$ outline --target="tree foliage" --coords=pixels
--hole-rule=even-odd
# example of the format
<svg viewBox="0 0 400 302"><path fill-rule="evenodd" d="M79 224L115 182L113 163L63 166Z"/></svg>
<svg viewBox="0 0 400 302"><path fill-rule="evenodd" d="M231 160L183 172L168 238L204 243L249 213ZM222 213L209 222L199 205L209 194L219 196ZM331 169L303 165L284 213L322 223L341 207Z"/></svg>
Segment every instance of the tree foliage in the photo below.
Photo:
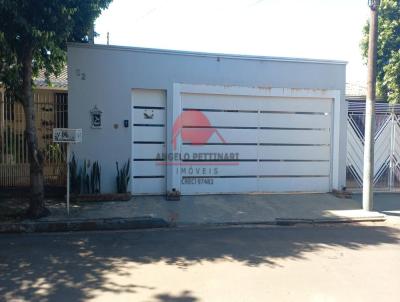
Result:
<svg viewBox="0 0 400 302"><path fill-rule="evenodd" d="M100 14L102 9L107 7L111 0L27 0L0 0L0 81L13 92L18 93L21 87L22 78L21 74L22 70L21 62L24 55L31 50L33 58L32 63L34 77L40 69L44 70L47 76L51 74L59 75L66 61L66 54L67 42L87 42L89 32L94 21Z"/></svg>
<svg viewBox="0 0 400 302"><path fill-rule="evenodd" d="M378 58L377 63L377 93L390 103L400 103L400 0L381 0L379 9L378 26L379 33L377 47L378 51L377 54ZM368 21L363 30L363 38L361 44L362 54L365 60L367 60L368 54L368 47L369 23Z"/></svg>
<svg viewBox="0 0 400 302"><path fill-rule="evenodd" d="M6 87L8 93L14 96L15 100L21 102L25 112L25 136L28 148L28 155L30 166L31 198L28 213L31 217L40 217L47 213L44 204L43 155L38 146L37 131L35 125L35 114L32 93L32 79L38 74L39 70L44 70L47 78L52 74L57 75L61 72L66 60L67 41L74 41L86 42L93 23L103 9L107 7L112 0L0 0L0 83Z"/></svg>

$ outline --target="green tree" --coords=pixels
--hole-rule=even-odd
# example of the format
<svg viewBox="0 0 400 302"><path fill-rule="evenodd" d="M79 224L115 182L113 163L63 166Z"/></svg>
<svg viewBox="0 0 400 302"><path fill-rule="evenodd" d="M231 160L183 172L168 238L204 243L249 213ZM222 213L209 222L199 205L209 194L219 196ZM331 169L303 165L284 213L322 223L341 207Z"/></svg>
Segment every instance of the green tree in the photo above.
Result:
<svg viewBox="0 0 400 302"><path fill-rule="evenodd" d="M378 50L377 71L377 93L390 103L400 103L400 0L382 0L379 9L378 27L379 33L377 46ZM369 23L368 21L363 30L363 38L361 44L362 54L365 60L367 60L368 52L368 43Z"/></svg>
<svg viewBox="0 0 400 302"><path fill-rule="evenodd" d="M35 127L35 115L32 95L33 79L41 69L45 71L47 78L52 74L59 75L66 61L67 41L86 42L94 21L112 0L0 0L0 81L6 88L7 92L13 95L15 100L21 103L24 109L26 126L25 135L27 142L30 166L31 192L28 213L31 217L38 217L48 214L44 204L43 159L43 155L38 146L37 131Z"/></svg>

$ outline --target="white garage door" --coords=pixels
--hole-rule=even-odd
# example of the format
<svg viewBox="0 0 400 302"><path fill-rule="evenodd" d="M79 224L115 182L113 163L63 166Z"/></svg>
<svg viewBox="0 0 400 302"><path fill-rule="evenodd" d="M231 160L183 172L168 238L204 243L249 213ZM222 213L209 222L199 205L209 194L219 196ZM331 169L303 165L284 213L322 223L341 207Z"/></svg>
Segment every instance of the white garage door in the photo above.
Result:
<svg viewBox="0 0 400 302"><path fill-rule="evenodd" d="M164 194L166 190L166 166L163 160L166 150L165 142L166 138L166 96L165 91L159 90L134 89L132 97L133 115L133 173L132 190L133 194Z"/></svg>
<svg viewBox="0 0 400 302"><path fill-rule="evenodd" d="M330 192L332 103L332 99L315 98L246 96L202 94L181 93L181 99L183 120L181 153L187 155L181 167L181 194L261 192Z"/></svg>

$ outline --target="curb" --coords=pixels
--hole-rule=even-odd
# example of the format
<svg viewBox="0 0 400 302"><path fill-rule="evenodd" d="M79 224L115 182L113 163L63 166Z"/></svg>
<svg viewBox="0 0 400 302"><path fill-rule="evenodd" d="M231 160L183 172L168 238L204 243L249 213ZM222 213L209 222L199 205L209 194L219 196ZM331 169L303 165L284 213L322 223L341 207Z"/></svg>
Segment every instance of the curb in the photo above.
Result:
<svg viewBox="0 0 400 302"><path fill-rule="evenodd" d="M85 219L75 220L53 221L21 222L23 223L8 223L0 224L0 233L30 233L53 232L87 231L100 230L116 230L139 229L162 228L166 228L171 226L164 220L159 218L145 217L137 217L133 218L117 218L97 219L83 220Z"/></svg>
<svg viewBox="0 0 400 302"><path fill-rule="evenodd" d="M341 218L328 218L308 219L286 218L276 218L275 221L276 225L285 226L287 226L299 224L326 224L347 223L370 222L382 222L387 220L386 215L379 215L375 216L365 217Z"/></svg>
<svg viewBox="0 0 400 302"><path fill-rule="evenodd" d="M299 224L307 224L311 225L324 224L352 223L365 222L382 222L387 220L386 215L379 215L375 216L364 217L344 218L337 217L333 218L318 218L314 219L292 218L277 218L273 220L267 221L240 222L223 222L189 223L179 223L175 225L171 225L171 227L183 228L200 227L214 227L255 226L291 226Z"/></svg>
<svg viewBox="0 0 400 302"><path fill-rule="evenodd" d="M118 230L143 229L181 227L191 227L195 226L200 227L209 226L214 227L250 225L265 225L288 226L293 226L299 224L312 224L310 225L323 224L352 223L365 222L382 222L386 220L386 215L376 215L378 216L346 218L326 218L310 219L288 218L277 218L273 221L241 222L208 223L190 224L183 224L171 225L163 219L150 217L120 218L92 219L88 220L82 219L55 221L29 221L18 223L4 223L0 224L0 234L9 233L33 233L56 232L86 231L105 230Z"/></svg>

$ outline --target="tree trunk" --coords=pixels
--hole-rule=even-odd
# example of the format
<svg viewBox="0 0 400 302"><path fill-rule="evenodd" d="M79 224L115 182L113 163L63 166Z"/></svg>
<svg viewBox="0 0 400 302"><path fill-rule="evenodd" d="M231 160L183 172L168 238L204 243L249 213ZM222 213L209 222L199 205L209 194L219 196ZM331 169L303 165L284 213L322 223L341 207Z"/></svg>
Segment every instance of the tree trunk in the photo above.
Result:
<svg viewBox="0 0 400 302"><path fill-rule="evenodd" d="M35 123L35 114L32 91L32 50L28 50L22 60L23 69L22 90L22 102L24 110L26 127L25 132L25 136L27 141L28 151L28 155L30 166L30 186L31 190L30 195L30 202L27 215L31 218L39 218L48 215L49 211L45 208L44 199L44 188L43 165L43 160L44 160L42 152L38 148L38 144L37 133Z"/></svg>

